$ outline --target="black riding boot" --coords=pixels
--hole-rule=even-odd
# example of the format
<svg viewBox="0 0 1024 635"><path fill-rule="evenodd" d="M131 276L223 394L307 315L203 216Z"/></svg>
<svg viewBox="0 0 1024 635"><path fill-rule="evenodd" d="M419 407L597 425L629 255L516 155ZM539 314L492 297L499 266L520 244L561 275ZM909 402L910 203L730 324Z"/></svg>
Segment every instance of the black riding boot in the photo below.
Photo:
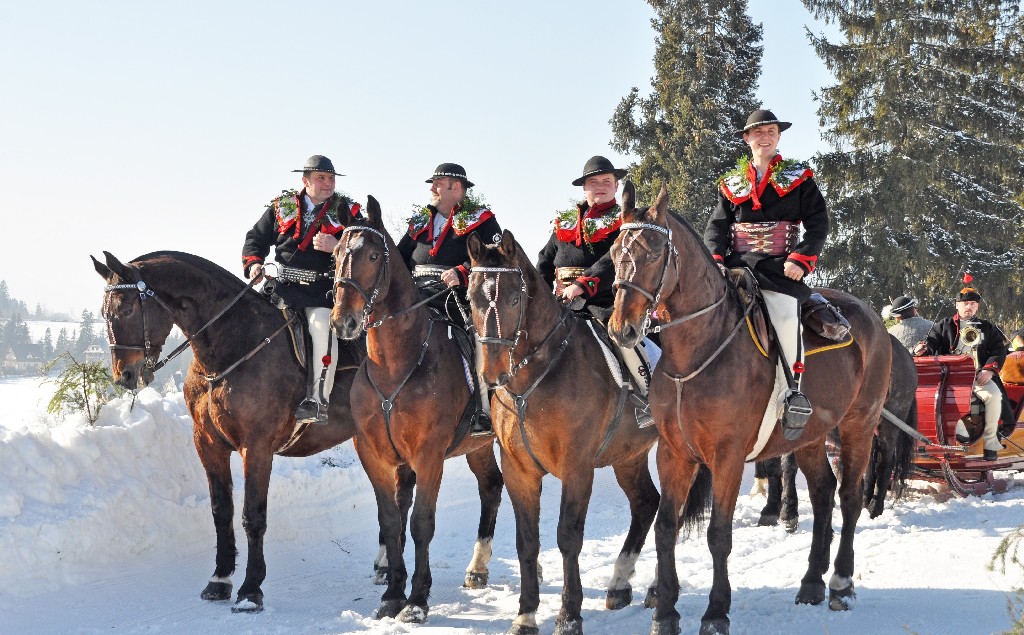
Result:
<svg viewBox="0 0 1024 635"><path fill-rule="evenodd" d="M815 293L802 305L802 318L803 324L822 337L835 341L843 341L847 336L850 330L850 323L842 315L838 308L830 304L821 294Z"/></svg>
<svg viewBox="0 0 1024 635"><path fill-rule="evenodd" d="M487 436L493 434L492 423L489 413L484 409L482 399L481 390L486 391L487 389L480 386L481 381L478 376L473 397L477 405L477 409L473 416L470 429L470 435L475 437L480 436Z"/></svg>

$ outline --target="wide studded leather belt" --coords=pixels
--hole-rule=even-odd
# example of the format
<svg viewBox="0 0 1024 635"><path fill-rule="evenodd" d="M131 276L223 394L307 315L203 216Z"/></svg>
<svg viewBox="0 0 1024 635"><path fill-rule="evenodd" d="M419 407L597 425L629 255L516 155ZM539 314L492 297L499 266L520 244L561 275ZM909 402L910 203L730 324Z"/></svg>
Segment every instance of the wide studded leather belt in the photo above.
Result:
<svg viewBox="0 0 1024 635"><path fill-rule="evenodd" d="M731 225L732 241L732 249L734 253L755 252L773 256L783 255L792 251L798 242L799 236L799 224L791 221L779 221L775 222L738 222Z"/></svg>
<svg viewBox="0 0 1024 635"><path fill-rule="evenodd" d="M441 275L451 267L436 265L415 265L413 269L412 274L417 283L422 284L440 280Z"/></svg>
<svg viewBox="0 0 1024 635"><path fill-rule="evenodd" d="M555 292L560 291L567 286L575 282L577 278L585 274L587 268L581 267L559 267L555 269Z"/></svg>

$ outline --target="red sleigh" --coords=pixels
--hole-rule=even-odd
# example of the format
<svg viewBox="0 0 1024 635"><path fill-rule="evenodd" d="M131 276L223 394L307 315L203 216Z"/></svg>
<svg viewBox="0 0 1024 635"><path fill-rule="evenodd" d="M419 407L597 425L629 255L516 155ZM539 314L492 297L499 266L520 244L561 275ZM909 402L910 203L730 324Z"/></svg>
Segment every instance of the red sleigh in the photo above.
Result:
<svg viewBox="0 0 1024 635"><path fill-rule="evenodd" d="M955 430L958 419L979 415L972 415L972 387L975 375L974 359L965 355L919 357L915 358L918 377L917 399L919 431L931 441L927 444L918 441L913 460L914 469L911 477L947 483L953 492L960 496L1006 491L1008 485L1007 480L994 474L998 472L1024 470L1024 389L1024 385L1003 382L1012 405L1016 427L1010 436L1001 440L1004 446L994 461L982 460L981 424L975 426L969 443L965 445L956 441Z"/></svg>

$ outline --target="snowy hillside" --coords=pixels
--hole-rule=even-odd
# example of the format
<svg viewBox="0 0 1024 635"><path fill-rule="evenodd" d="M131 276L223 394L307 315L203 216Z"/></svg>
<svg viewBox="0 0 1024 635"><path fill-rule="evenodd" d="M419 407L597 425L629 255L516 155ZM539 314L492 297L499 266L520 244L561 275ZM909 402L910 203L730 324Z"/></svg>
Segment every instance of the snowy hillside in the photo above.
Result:
<svg viewBox="0 0 1024 635"><path fill-rule="evenodd" d="M347 633L376 634L505 633L517 612L519 583L512 510L506 497L500 512L489 588L475 592L459 588L473 547L477 506L475 482L462 459L449 460L439 502L437 534L431 551L434 581L430 619L420 627L371 619L383 588L372 585L371 564L376 551L376 513L371 491L350 443L310 459L275 459L267 532L266 611L256 615L231 614L230 603L207 603L198 596L213 570L214 538L206 481L191 441L191 422L180 396L143 390L131 410L129 398L107 406L95 428L74 417L60 423L46 418L32 399L20 399L30 389L22 383L0 383L0 559L0 633ZM1015 565L1006 575L986 569L994 549L1005 534L1024 521L1024 487L1001 495L959 500L921 490L874 521L862 516L856 541L858 605L846 614L793 603L810 544L810 508L803 490L798 533L754 526L764 499L748 497L750 469L738 508L730 570L733 587L732 633L957 635L1001 632L1013 623L1007 608L1024 577ZM639 602L655 568L652 535L637 567L633 605L614 613L603 610L604 589L629 522L624 500L609 469L598 472L583 551L585 632L591 635L647 633L651 615ZM687 541L678 551L684 633L696 633L710 586L710 559L703 536ZM559 484L552 479L545 482L542 517L543 569L541 633L551 633L559 601L562 563L554 543ZM240 462L235 458L236 512L241 502ZM241 522L236 515L235 530L240 538L239 567L245 560Z"/></svg>

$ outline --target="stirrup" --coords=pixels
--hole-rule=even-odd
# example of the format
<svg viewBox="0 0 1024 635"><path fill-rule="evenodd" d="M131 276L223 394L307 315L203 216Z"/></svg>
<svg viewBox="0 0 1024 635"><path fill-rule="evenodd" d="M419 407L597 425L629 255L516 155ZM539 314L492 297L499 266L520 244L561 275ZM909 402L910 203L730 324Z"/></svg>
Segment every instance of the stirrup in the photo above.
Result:
<svg viewBox="0 0 1024 635"><path fill-rule="evenodd" d="M322 423L327 421L328 404L322 404L314 398L306 398L298 406L295 413L295 418L298 423Z"/></svg>
<svg viewBox="0 0 1024 635"><path fill-rule="evenodd" d="M634 392L630 392L630 401L633 403L635 415L638 426L641 429L649 427L656 423L650 411L649 401L643 397Z"/></svg>
<svg viewBox="0 0 1024 635"><path fill-rule="evenodd" d="M482 410L478 410L473 416L470 428L470 436L477 437L488 436L493 435L492 423L488 414Z"/></svg>
<svg viewBox="0 0 1024 635"><path fill-rule="evenodd" d="M793 441L799 438L802 434L807 421L813 413L813 408L809 400L803 393L793 389L788 389L783 398L784 407L782 424L783 436L788 441Z"/></svg>

